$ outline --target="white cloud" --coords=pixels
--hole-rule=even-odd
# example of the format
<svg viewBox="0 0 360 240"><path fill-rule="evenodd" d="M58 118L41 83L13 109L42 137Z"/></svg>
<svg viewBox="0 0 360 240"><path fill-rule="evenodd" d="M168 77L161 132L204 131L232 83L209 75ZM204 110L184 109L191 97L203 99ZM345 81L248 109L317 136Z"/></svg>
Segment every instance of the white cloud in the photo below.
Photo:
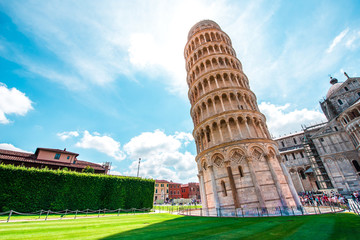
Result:
<svg viewBox="0 0 360 240"><path fill-rule="evenodd" d="M286 111L290 108L290 104L286 104L282 106L277 106L273 104L265 102L261 102L259 106L260 111L265 115L267 119L267 123L269 130L273 136L273 137L277 137L281 134L288 134L297 130L301 130L301 124L308 125L318 123L326 120L324 114L319 111L315 110L309 110L305 108L298 110L296 109L292 111Z"/></svg>
<svg viewBox="0 0 360 240"><path fill-rule="evenodd" d="M15 151L30 153L32 152L30 152L26 151L16 147L14 145L6 143L0 143L0 149Z"/></svg>
<svg viewBox="0 0 360 240"><path fill-rule="evenodd" d="M72 137L78 137L79 135L80 134L76 131L69 131L67 132L57 133L57 135L60 139L64 141L65 140Z"/></svg>
<svg viewBox="0 0 360 240"><path fill-rule="evenodd" d="M355 49L359 47L360 47L360 32L359 30L355 30L350 34L349 35L351 36L349 36L347 41L346 42L345 46L350 49Z"/></svg>
<svg viewBox="0 0 360 240"><path fill-rule="evenodd" d="M1 83L0 84L0 124L6 124L10 123L10 120L5 115L12 114L24 116L28 111L33 109L32 105L32 101L22 92L21 92L15 88L8 89L6 85Z"/></svg>
<svg viewBox="0 0 360 240"><path fill-rule="evenodd" d="M95 2L79 1L75 4L66 1L42 2L40 8L37 3L29 2L12 2L4 6L11 19L25 35L42 46L42 50L56 56L58 62L44 62L36 56L25 56L25 53L13 50L2 55L22 64L30 71L41 76L65 85L70 89L82 89L89 84L106 85L124 76L133 79L132 68L141 71L154 79L162 79L168 91L186 97L187 91L183 52L188 31L194 23L203 19L216 19L227 16L231 7L224 1L210 2L203 0L196 1L188 0L176 2L146 3L142 1L134 1L128 2L112 0L108 0L104 2ZM9 44L16 49L20 49Z"/></svg>
<svg viewBox="0 0 360 240"><path fill-rule="evenodd" d="M197 181L197 169L194 156L187 151L181 152L181 147L185 146L186 142L191 141L191 134L182 132L178 132L173 135L167 135L163 131L157 130L153 132L145 132L131 139L128 143L123 146L130 159L134 160L130 166L128 171L123 174L135 176L137 174L138 158L141 158L140 176L145 177L149 177L159 179L166 179L180 182Z"/></svg>
<svg viewBox="0 0 360 240"><path fill-rule="evenodd" d="M75 144L75 146L82 148L89 149L94 149L107 155L117 160L124 160L125 158L125 154L121 151L120 147L120 143L110 137L105 135L101 136L97 134L91 135L88 131L84 131L84 134L80 141Z"/></svg>
<svg viewBox="0 0 360 240"><path fill-rule="evenodd" d="M331 44L327 50L326 51L327 53L331 53L334 49L342 40L349 31L349 28L347 28L344 30L338 35L334 38Z"/></svg>

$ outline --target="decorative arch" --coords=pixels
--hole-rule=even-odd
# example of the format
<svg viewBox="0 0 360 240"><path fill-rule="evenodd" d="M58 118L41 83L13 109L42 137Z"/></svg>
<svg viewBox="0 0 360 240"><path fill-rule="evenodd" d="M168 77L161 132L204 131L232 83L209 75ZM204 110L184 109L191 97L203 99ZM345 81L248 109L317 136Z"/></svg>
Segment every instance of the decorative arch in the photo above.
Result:
<svg viewBox="0 0 360 240"><path fill-rule="evenodd" d="M240 164L245 161L246 157L245 153L242 149L238 148L234 149L232 149L229 154L229 158L231 162L236 164Z"/></svg>
<svg viewBox="0 0 360 240"><path fill-rule="evenodd" d="M216 153L212 156L211 161L213 164L214 165L217 167L222 167L224 162L224 158L222 154L218 153Z"/></svg>

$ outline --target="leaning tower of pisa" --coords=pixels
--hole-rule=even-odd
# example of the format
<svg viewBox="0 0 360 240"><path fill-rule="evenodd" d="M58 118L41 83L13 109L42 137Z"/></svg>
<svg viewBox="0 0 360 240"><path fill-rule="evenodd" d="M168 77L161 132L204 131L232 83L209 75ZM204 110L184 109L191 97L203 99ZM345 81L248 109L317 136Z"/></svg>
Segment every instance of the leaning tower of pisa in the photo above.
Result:
<svg viewBox="0 0 360 240"><path fill-rule="evenodd" d="M284 166L281 164L277 144L272 140L267 128L265 116L258 109L255 94L250 90L248 78L243 72L241 63L237 58L230 39L228 35L222 31L218 24L210 20L204 20L194 25L190 30L184 52L189 90L188 95L191 105L191 115L194 125L193 135L196 143L197 151L196 161L198 168L201 196L203 208L210 209L258 208L273 207L300 206L300 201Z"/></svg>

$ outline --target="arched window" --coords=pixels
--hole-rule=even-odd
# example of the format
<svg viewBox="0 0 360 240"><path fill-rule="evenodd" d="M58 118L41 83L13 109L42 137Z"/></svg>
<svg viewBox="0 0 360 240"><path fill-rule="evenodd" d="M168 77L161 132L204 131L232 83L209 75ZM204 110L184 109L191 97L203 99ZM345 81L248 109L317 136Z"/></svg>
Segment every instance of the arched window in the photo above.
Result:
<svg viewBox="0 0 360 240"><path fill-rule="evenodd" d="M242 166L240 166L238 167L239 171L240 177L243 177L243 171Z"/></svg>
<svg viewBox="0 0 360 240"><path fill-rule="evenodd" d="M304 170L300 170L299 172L300 174L302 179L306 179L306 174L305 176Z"/></svg>
<svg viewBox="0 0 360 240"><path fill-rule="evenodd" d="M224 181L221 181L221 185L223 193L223 196L227 196L227 193L225 183Z"/></svg>
<svg viewBox="0 0 360 240"><path fill-rule="evenodd" d="M360 167L359 163L355 160L352 161L352 162L357 172L360 172Z"/></svg>
<svg viewBox="0 0 360 240"><path fill-rule="evenodd" d="M341 106L343 103L341 99L338 99L338 102Z"/></svg>

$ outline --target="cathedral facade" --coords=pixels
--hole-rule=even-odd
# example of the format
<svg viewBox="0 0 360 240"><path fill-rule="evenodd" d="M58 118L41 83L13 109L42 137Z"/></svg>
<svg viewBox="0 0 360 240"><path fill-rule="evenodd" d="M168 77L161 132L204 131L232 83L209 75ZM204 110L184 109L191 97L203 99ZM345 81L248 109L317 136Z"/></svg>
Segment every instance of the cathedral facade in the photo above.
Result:
<svg viewBox="0 0 360 240"><path fill-rule="evenodd" d="M335 78L331 78L331 86L327 93L326 98L319 103L328 121L324 123L312 126L304 127L302 132L282 137L275 139L278 143L281 156L293 181L297 192L310 191L338 192L347 194L360 189L360 160L359 156L360 130L360 78L351 78L345 73L347 80L341 83Z"/></svg>
<svg viewBox="0 0 360 240"><path fill-rule="evenodd" d="M276 142L272 140L267 127L265 116L259 111L254 93L250 90L249 81L242 69L242 64L237 58L230 39L228 35L222 31L218 24L209 20L204 20L194 25L190 30L184 52L189 90L188 95L191 105L191 115L194 125L193 134L197 149L197 154L196 158L202 203L204 209L235 208L254 208L300 206L300 202L290 176L281 160Z"/></svg>

